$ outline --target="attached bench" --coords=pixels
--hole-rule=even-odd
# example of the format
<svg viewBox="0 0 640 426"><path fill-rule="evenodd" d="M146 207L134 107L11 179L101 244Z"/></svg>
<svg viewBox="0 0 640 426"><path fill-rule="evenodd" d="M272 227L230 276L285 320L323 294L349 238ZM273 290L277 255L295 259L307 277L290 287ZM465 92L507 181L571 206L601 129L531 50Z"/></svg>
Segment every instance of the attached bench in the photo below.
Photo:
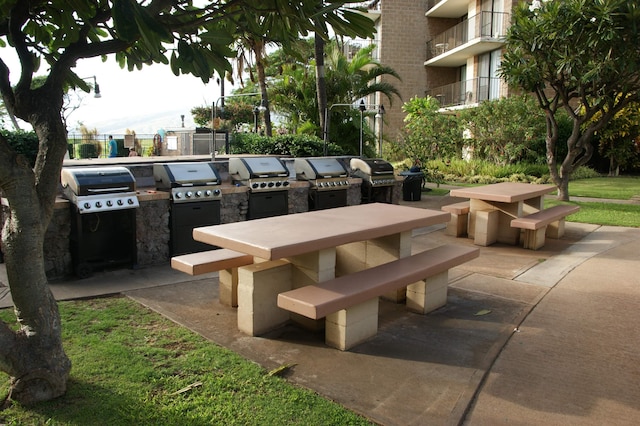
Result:
<svg viewBox="0 0 640 426"><path fill-rule="evenodd" d="M579 211L580 207L575 205L557 205L529 215L511 220L511 227L524 229L524 236L523 247L529 249L536 250L544 246L545 242L545 236L551 238L561 238L564 234L565 217Z"/></svg>
<svg viewBox="0 0 640 426"><path fill-rule="evenodd" d="M254 263L253 256L228 249L213 250L176 256L171 258L171 266L172 268L194 276L212 272L219 272L219 298L221 303L230 306L237 306L237 268L243 266L249 265Z"/></svg>
<svg viewBox="0 0 640 426"><path fill-rule="evenodd" d="M479 256L479 249L471 247L452 245L444 245L424 252L310 286L306 286L279 294L277 302L278 307L312 319L326 318L325 325L325 340L328 345L344 351L376 334L378 326L378 297L407 286L407 308L413 311L425 314L446 304L448 279L448 270Z"/></svg>
<svg viewBox="0 0 640 426"><path fill-rule="evenodd" d="M446 234L458 237L462 237L467 235L468 219L470 208L470 201L465 201L447 205L441 207L441 210L451 213L451 218L446 228Z"/></svg>

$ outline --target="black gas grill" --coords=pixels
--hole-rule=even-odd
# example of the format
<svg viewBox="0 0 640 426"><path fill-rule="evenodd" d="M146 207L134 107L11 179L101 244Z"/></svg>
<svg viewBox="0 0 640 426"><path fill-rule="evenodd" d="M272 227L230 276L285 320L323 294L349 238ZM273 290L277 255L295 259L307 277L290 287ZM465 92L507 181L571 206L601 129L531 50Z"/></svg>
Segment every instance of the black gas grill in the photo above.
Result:
<svg viewBox="0 0 640 426"><path fill-rule="evenodd" d="M330 157L320 157L316 158L297 158L293 161L297 180L305 180L310 183L309 198L309 210L318 210L337 207L342 207L347 205L347 191L350 185L347 170L338 159Z"/></svg>
<svg viewBox="0 0 640 426"><path fill-rule="evenodd" d="M177 163L162 163L154 164L154 177L157 189L169 191L171 200L170 213L170 251L172 256L209 250L214 248L207 244L195 241L192 236L193 228L220 224L221 220L220 207L222 196L220 188L221 180L212 162L179 162Z"/></svg>
<svg viewBox="0 0 640 426"><path fill-rule="evenodd" d="M393 197L393 188L396 182L393 165L382 159L367 159L354 158L350 159L351 176L362 178L362 203L381 202L388 203L392 203Z"/></svg>
<svg viewBox="0 0 640 426"><path fill-rule="evenodd" d="M75 274L81 278L86 278L97 268L128 264L132 268L136 262L136 209L140 205L136 194L135 179L126 167L79 167L77 168L62 168L61 181L64 196L71 201L71 220L70 247Z"/></svg>
<svg viewBox="0 0 640 426"><path fill-rule="evenodd" d="M249 205L247 219L254 219L288 214L288 202L289 172L285 164L277 157L236 157L229 159L229 174L236 183L247 186L249 190Z"/></svg>

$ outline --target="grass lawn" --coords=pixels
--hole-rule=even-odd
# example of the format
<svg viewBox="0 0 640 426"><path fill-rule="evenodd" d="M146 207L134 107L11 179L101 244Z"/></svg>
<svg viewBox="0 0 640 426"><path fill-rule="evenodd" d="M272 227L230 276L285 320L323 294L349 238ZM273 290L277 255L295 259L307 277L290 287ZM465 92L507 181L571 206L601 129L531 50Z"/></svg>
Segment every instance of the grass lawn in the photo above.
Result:
<svg viewBox="0 0 640 426"><path fill-rule="evenodd" d="M569 196L584 197L603 198L628 200L635 196L640 196L640 177L621 176L619 177L605 177L582 179L575 180L569 182Z"/></svg>
<svg viewBox="0 0 640 426"><path fill-rule="evenodd" d="M291 385L285 380L236 354L217 345L124 297L112 297L59 303L63 326L65 349L73 364L67 394L58 399L29 409L15 406L0 412L0 425L124 425L293 425L369 425L367 420L308 390ZM0 319L11 324L16 321L12 309L0 310ZM0 381L0 394L5 397L8 387L8 376Z"/></svg>

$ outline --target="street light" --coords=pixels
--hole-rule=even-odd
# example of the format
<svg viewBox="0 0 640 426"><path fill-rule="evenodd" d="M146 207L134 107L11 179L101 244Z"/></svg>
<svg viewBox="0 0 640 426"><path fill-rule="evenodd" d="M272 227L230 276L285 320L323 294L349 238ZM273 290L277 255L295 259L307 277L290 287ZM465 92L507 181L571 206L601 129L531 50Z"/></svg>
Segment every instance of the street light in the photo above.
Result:
<svg viewBox="0 0 640 426"><path fill-rule="evenodd" d="M255 106L253 111L254 115L254 133L258 134L258 119L260 112L264 112L266 110L264 99L261 102L259 106Z"/></svg>
<svg viewBox="0 0 640 426"><path fill-rule="evenodd" d="M382 152L383 134L383 130L384 118L385 110L384 105L380 104L378 110L378 112L374 118L379 119L380 124L379 133L379 156L382 157Z"/></svg>
<svg viewBox="0 0 640 426"><path fill-rule="evenodd" d="M325 118L324 141L324 155L326 156L328 153L328 138L330 123L330 112L333 107L342 106L347 106L353 109L357 108L355 103L346 104L348 103L339 103L337 104L332 104L329 108L325 109ZM382 105L372 104L365 104L363 99L361 100L357 107L360 111L361 118L360 135L360 145L359 149L361 158L363 155L363 115L367 108L378 108L382 107L382 112L384 115L384 108ZM380 109L378 111L380 114Z"/></svg>
<svg viewBox="0 0 640 426"><path fill-rule="evenodd" d="M96 75L88 77L82 78L80 79L85 80L93 79L94 83L94 88L93 86L94 92L94 98L101 98L101 94L99 86L96 79Z"/></svg>
<svg viewBox="0 0 640 426"><path fill-rule="evenodd" d="M363 155L363 115L366 108L364 101L365 100L361 100L359 106L361 122L360 125L360 133L359 150L359 154L361 158Z"/></svg>
<svg viewBox="0 0 640 426"><path fill-rule="evenodd" d="M216 132L215 123L217 106L219 101L223 100L227 98L234 97L253 96L262 95L258 92L254 92L252 93L244 93L220 96L213 104L212 113L212 120L211 124L212 128L212 140L210 144L210 154L213 161L215 154L215 138ZM228 155L230 151L228 139L225 142L225 151Z"/></svg>

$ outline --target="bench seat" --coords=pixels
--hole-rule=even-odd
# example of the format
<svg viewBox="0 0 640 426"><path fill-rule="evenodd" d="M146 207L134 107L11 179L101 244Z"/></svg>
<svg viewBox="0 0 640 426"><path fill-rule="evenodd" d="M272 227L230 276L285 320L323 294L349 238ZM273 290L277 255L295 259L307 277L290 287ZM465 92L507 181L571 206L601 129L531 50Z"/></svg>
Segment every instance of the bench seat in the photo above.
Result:
<svg viewBox="0 0 640 426"><path fill-rule="evenodd" d="M378 297L403 287L407 287L407 306L410 310L422 313L426 313L443 306L446 302L449 269L480 256L478 248L454 245L445 245L377 266L316 284L280 293L277 302L278 307L312 319L326 318L326 342L330 346L345 350L376 334L378 319Z"/></svg>
<svg viewBox="0 0 640 426"><path fill-rule="evenodd" d="M176 256L171 258L171 266L172 268L191 275L198 275L248 265L253 263L253 256L227 249L219 249Z"/></svg>
<svg viewBox="0 0 640 426"><path fill-rule="evenodd" d="M218 291L220 303L229 306L234 307L238 306L238 275L237 268L239 267L253 264L254 260L253 256L232 250L228 249L218 249L176 256L171 258L171 264L172 268L194 276L214 272L219 272L219 284Z"/></svg>
<svg viewBox="0 0 640 426"><path fill-rule="evenodd" d="M470 209L470 201L465 201L457 203L442 206L440 210L448 212L451 214L451 218L447 225L446 232L447 235L451 235L457 237L462 237L467 235L468 229L468 217Z"/></svg>
<svg viewBox="0 0 640 426"><path fill-rule="evenodd" d="M563 205L554 206L523 217L511 220L511 227L524 229L524 248L536 250L544 246L545 241L545 237L556 238L561 238L564 234L564 225L566 216L568 216L579 211L580 207L576 205Z"/></svg>

